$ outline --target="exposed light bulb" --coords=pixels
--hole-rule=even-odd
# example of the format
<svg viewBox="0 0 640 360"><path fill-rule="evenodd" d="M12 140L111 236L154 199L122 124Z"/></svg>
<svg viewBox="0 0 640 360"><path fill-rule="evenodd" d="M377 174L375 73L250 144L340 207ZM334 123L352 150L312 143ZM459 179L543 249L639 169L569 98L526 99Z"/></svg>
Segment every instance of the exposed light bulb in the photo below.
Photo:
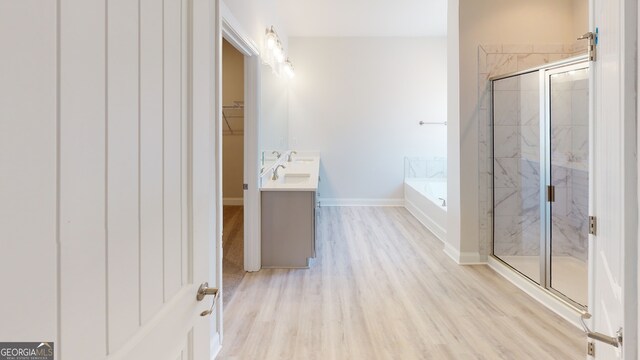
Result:
<svg viewBox="0 0 640 360"><path fill-rule="evenodd" d="M284 52L281 43L278 41L277 45L274 50L274 58L275 58L277 62L283 62L285 58L284 57Z"/></svg>
<svg viewBox="0 0 640 360"><path fill-rule="evenodd" d="M267 38L267 43L266 41L267 47L268 49L272 49L276 43L275 39L273 37L269 36Z"/></svg>
<svg viewBox="0 0 640 360"><path fill-rule="evenodd" d="M289 78L293 78L295 74L293 65L289 59L287 58L285 62L284 63L284 70L287 75Z"/></svg>
<svg viewBox="0 0 640 360"><path fill-rule="evenodd" d="M277 44L277 42L279 42L277 34L274 29L272 25L271 27L267 29L266 33L265 44L267 49L272 50Z"/></svg>

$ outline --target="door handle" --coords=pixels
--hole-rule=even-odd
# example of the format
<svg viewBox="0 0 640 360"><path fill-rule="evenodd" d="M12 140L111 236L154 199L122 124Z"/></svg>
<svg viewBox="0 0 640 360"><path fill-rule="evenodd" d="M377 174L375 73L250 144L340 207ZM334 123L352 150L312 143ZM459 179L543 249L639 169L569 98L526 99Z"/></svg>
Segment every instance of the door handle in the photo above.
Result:
<svg viewBox="0 0 640 360"><path fill-rule="evenodd" d="M197 301L202 301L208 294L213 296L211 307L207 310L202 312L199 316L205 316L209 315L213 312L213 308L215 305L219 292L218 288L212 288L208 287L208 282L203 282L200 286L197 292L197 296L196 297Z"/></svg>
<svg viewBox="0 0 640 360"><path fill-rule="evenodd" d="M595 340L600 341L615 347L618 348L622 346L623 337L622 328L619 328L617 332L616 331L616 336L609 336L598 332L594 332L590 330L583 320L590 319L592 315L585 311L581 315L580 319L585 333L586 333L587 337Z"/></svg>

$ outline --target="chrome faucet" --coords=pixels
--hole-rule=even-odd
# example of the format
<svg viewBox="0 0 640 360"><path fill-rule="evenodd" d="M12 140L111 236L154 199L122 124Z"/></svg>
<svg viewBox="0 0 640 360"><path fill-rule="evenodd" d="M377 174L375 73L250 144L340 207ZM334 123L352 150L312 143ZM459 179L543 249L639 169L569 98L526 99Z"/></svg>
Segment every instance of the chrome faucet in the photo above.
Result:
<svg viewBox="0 0 640 360"><path fill-rule="evenodd" d="M276 157L278 160L281 156L281 153L277 151L274 150L272 153L272 154L277 156Z"/></svg>
<svg viewBox="0 0 640 360"><path fill-rule="evenodd" d="M293 150L295 151L290 151L288 155L288 159L287 162L292 162L292 156L293 154L297 154L297 151Z"/></svg>
<svg viewBox="0 0 640 360"><path fill-rule="evenodd" d="M278 179L279 177L278 172L277 172L280 167L285 168L287 168L284 165L280 164L281 165L277 165L273 170L272 177L270 178L274 181Z"/></svg>
<svg viewBox="0 0 640 360"><path fill-rule="evenodd" d="M443 198L439 197L438 199L442 201L441 206L443 207L447 206L446 204L446 200Z"/></svg>

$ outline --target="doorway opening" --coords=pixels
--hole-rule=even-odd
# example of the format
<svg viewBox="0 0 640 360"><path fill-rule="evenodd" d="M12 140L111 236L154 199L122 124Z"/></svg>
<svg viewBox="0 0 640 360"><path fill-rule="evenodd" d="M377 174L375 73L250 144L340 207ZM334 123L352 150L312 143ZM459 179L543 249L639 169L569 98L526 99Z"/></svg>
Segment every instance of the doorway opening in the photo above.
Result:
<svg viewBox="0 0 640 360"><path fill-rule="evenodd" d="M224 306L231 300L245 273L244 264L244 193L243 187L244 181L244 125L245 121L244 110L244 55L225 39L223 39L222 50L222 179L223 205L223 284L225 291Z"/></svg>

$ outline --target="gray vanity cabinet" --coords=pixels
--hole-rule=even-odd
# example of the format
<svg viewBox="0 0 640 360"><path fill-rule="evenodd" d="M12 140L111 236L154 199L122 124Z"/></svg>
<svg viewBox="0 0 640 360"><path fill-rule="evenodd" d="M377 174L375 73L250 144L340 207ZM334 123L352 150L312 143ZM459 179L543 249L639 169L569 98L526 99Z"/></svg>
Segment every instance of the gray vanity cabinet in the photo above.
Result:
<svg viewBox="0 0 640 360"><path fill-rule="evenodd" d="M261 255L263 268L309 268L309 258L315 257L316 217L316 191L261 191L261 236L262 240Z"/></svg>

